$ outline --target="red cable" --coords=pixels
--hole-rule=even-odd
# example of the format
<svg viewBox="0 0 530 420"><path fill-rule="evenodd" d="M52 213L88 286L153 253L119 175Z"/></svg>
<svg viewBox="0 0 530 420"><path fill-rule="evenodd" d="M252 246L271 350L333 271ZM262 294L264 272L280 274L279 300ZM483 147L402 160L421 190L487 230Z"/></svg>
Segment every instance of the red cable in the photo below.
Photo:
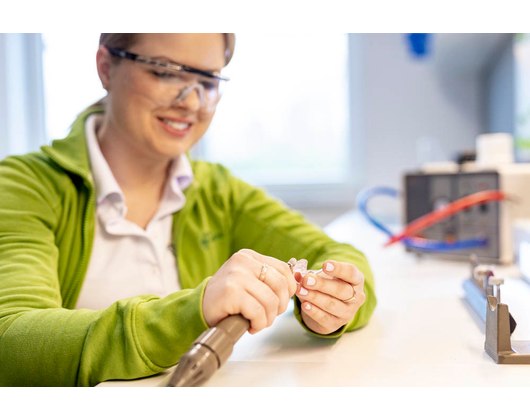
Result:
<svg viewBox="0 0 530 420"><path fill-rule="evenodd" d="M496 190L491 190L487 191L481 191L462 198L429 213L409 223L402 232L396 235L392 236L388 242L384 246L388 246L400 241L406 237L409 237L422 230L448 217L469 207L491 201L500 201L505 199L508 197L503 192Z"/></svg>

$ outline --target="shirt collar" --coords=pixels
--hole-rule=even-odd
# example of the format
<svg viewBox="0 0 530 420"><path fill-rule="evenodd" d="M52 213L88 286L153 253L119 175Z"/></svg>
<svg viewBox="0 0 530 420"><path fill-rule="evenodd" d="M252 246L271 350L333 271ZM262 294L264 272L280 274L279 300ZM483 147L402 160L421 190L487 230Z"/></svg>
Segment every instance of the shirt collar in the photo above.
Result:
<svg viewBox="0 0 530 420"><path fill-rule="evenodd" d="M172 190L176 193L176 190L184 191L193 181L193 173L191 165L188 158L186 154L182 154L173 160L169 171L170 175L171 185Z"/></svg>

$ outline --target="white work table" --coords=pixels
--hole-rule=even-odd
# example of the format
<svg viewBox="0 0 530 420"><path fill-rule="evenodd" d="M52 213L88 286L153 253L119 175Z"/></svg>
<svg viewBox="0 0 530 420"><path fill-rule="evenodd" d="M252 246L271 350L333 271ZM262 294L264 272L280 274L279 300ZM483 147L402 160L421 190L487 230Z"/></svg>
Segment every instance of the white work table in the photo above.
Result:
<svg viewBox="0 0 530 420"><path fill-rule="evenodd" d="M278 317L271 327L253 336L245 334L236 345L231 356L224 365L204 386L508 386L530 386L530 365L498 365L484 352L484 337L485 325L464 298L462 283L470 272L468 263L444 260L432 257L420 258L406 252L400 243L383 249L386 236L367 223L360 214L352 211L345 214L326 227L325 232L336 241L350 243L365 253L374 272L378 304L369 323L365 328L345 334L338 339L317 338L305 332L292 314L292 301L287 312ZM507 303L518 325L511 339L530 339L530 286L518 278L517 268L511 267L496 267L496 274L508 277L502 292L502 302ZM170 369L162 374L135 381L108 381L98 386L158 386L174 370Z"/></svg>

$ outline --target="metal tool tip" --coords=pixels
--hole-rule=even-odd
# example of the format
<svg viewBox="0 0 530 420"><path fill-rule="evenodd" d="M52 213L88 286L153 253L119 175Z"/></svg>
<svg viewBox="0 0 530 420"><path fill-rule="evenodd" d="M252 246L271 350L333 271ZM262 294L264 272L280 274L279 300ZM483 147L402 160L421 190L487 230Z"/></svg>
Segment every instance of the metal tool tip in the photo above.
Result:
<svg viewBox="0 0 530 420"><path fill-rule="evenodd" d="M204 346L197 344L194 348L184 355L181 359L167 386L170 387L190 387L197 386L207 381L219 367L219 363L216 355L211 350Z"/></svg>

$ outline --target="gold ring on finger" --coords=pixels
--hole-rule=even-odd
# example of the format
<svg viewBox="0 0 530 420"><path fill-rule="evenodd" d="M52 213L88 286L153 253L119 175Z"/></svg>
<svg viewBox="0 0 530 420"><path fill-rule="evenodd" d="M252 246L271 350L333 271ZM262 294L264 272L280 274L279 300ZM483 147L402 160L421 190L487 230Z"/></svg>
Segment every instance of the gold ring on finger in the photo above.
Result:
<svg viewBox="0 0 530 420"><path fill-rule="evenodd" d="M350 302L350 301L354 300L356 296L355 290L352 285L352 289L353 293L352 297L346 300L343 300L344 303Z"/></svg>
<svg viewBox="0 0 530 420"><path fill-rule="evenodd" d="M259 280L263 282L265 281L265 277L269 266L267 263L263 263L262 266L261 271L259 276Z"/></svg>

